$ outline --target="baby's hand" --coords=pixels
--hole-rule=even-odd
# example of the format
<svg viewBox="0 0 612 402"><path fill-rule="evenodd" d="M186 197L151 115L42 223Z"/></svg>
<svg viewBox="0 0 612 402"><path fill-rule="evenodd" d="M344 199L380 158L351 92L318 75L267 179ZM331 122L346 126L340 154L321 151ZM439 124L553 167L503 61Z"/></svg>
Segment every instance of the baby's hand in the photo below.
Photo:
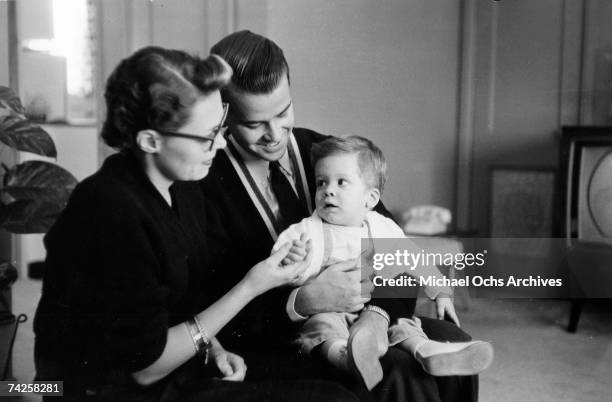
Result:
<svg viewBox="0 0 612 402"><path fill-rule="evenodd" d="M284 266L303 261L306 255L306 246L307 238L305 233L302 233L299 240L294 240L292 246L287 255L281 262L281 265Z"/></svg>

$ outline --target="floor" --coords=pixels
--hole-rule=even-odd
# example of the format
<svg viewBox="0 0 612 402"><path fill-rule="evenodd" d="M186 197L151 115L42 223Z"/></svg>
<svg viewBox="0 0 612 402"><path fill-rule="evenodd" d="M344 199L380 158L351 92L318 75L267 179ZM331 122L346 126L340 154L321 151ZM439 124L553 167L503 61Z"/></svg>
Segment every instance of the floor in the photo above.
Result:
<svg viewBox="0 0 612 402"><path fill-rule="evenodd" d="M581 317L577 333L571 334L565 330L569 314L569 303L565 301L527 300L495 300L477 299L470 306L470 310L462 313L464 327L473 337L491 341L495 349L495 360L492 366L481 375L480 400L485 401L511 401L602 402L611 400L612 390L609 378L612 371L612 310L609 304L588 304Z"/></svg>
<svg viewBox="0 0 612 402"><path fill-rule="evenodd" d="M495 362L480 376L480 401L527 401L556 401L563 402L586 401L590 402L609 401L612 390L609 379L612 368L612 311L609 304L586 305L576 334L565 332L569 311L568 301L551 300L508 300L476 298L464 299L457 302L462 327L475 338L491 341L495 349ZM32 321L40 289L40 282L27 279L20 279L13 287L14 313L24 312L31 318L20 326L14 348L13 375L17 380L27 382L32 380L34 374ZM25 395L21 401L41 401L40 397L36 395ZM9 398L13 402L19 398Z"/></svg>

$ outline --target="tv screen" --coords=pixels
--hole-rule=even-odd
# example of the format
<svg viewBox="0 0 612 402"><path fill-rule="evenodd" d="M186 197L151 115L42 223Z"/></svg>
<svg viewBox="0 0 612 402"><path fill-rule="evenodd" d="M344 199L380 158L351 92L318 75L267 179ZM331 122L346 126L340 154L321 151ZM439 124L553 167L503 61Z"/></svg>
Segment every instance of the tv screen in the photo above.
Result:
<svg viewBox="0 0 612 402"><path fill-rule="evenodd" d="M559 190L561 195L560 222L561 233L568 239L577 238L584 241L612 243L612 127L566 126L561 130Z"/></svg>
<svg viewBox="0 0 612 402"><path fill-rule="evenodd" d="M612 145L598 145L590 144L580 147L580 161L578 177L578 187L577 224L578 238L588 241L601 241L612 242Z"/></svg>

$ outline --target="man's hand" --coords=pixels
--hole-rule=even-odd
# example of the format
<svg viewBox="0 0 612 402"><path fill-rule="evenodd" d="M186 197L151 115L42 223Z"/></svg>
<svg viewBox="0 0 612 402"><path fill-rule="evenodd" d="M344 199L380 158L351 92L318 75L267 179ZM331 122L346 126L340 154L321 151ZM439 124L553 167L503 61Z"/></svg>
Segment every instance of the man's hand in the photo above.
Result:
<svg viewBox="0 0 612 402"><path fill-rule="evenodd" d="M449 295L442 294L435 298L437 315L438 319L444 320L445 314L460 328L460 323L454 307L452 299Z"/></svg>
<svg viewBox="0 0 612 402"><path fill-rule="evenodd" d="M331 265L315 278L303 285L297 293L295 304L295 309L298 314L308 316L323 312L359 312L369 300L373 286L367 277L363 279L360 271L356 266L356 260L350 260Z"/></svg>

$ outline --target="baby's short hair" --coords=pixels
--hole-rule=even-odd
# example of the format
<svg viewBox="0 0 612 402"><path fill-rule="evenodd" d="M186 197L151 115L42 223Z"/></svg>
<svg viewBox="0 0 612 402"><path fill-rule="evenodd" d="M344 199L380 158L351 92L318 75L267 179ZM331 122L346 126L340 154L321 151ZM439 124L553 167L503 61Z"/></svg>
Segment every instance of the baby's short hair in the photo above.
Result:
<svg viewBox="0 0 612 402"><path fill-rule="evenodd" d="M387 176L387 163L382 152L373 142L366 138L358 136L347 136L343 137L331 137L321 142L313 144L311 151L311 161L313 168L319 160L329 156L347 154L357 154L360 173L364 176L364 180L366 184L373 188L377 188L382 195Z"/></svg>

